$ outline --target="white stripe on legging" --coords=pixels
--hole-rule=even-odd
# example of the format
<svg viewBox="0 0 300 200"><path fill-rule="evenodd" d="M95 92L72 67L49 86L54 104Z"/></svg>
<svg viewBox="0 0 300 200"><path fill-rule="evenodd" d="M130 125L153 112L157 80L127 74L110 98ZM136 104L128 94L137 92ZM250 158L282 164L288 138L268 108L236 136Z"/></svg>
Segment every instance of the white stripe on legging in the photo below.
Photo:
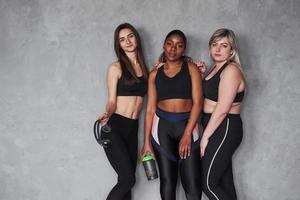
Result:
<svg viewBox="0 0 300 200"><path fill-rule="evenodd" d="M197 141L199 138L199 127L197 123L192 132L193 139L193 142Z"/></svg>
<svg viewBox="0 0 300 200"><path fill-rule="evenodd" d="M214 192L210 189L209 185L208 181L209 183L209 177L211 168L215 158L218 152L225 140L228 132L229 123L229 119L227 117L227 122L226 131L223 139L220 145L216 151L214 155L210 165L209 168L207 178L207 186L209 191L214 195L217 200L219 200L219 199L215 193L212 193Z"/></svg>
<svg viewBox="0 0 300 200"><path fill-rule="evenodd" d="M152 135L155 141L159 144L160 144L158 136L158 131L159 117L155 114L153 118L152 128L151 133L152 131Z"/></svg>

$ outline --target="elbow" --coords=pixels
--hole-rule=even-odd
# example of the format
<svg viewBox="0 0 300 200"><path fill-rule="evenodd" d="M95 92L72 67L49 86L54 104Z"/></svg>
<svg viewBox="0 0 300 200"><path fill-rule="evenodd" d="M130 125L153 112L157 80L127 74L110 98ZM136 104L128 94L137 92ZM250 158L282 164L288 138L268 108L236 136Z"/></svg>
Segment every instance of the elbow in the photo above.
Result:
<svg viewBox="0 0 300 200"><path fill-rule="evenodd" d="M108 99L107 103L109 104L116 105L117 101L117 99L113 98L109 99Z"/></svg>
<svg viewBox="0 0 300 200"><path fill-rule="evenodd" d="M148 101L146 109L146 113L144 114L149 115L153 115L156 111L156 103L154 103L150 101Z"/></svg>
<svg viewBox="0 0 300 200"><path fill-rule="evenodd" d="M153 108L147 108L146 113L146 115L151 117L152 116L155 114L155 109Z"/></svg>
<svg viewBox="0 0 300 200"><path fill-rule="evenodd" d="M203 101L201 100L199 101L193 101L193 108L195 108L199 110L199 112L201 112L203 105Z"/></svg>
<svg viewBox="0 0 300 200"><path fill-rule="evenodd" d="M116 102L114 101L108 101L106 105L106 108L114 112L116 109Z"/></svg>
<svg viewBox="0 0 300 200"><path fill-rule="evenodd" d="M198 104L198 105L200 109L201 112L204 105L203 98L201 98L201 99Z"/></svg>
<svg viewBox="0 0 300 200"><path fill-rule="evenodd" d="M216 113L222 118L226 116L229 112L229 109L225 108L216 108Z"/></svg>
<svg viewBox="0 0 300 200"><path fill-rule="evenodd" d="M203 105L203 96L201 95L198 96L198 95L192 98L193 103L192 101L192 103L193 107L199 109L201 112Z"/></svg>
<svg viewBox="0 0 300 200"><path fill-rule="evenodd" d="M156 109L155 108L151 106L152 107L147 107L145 114L145 122L153 119L154 114L155 116Z"/></svg>

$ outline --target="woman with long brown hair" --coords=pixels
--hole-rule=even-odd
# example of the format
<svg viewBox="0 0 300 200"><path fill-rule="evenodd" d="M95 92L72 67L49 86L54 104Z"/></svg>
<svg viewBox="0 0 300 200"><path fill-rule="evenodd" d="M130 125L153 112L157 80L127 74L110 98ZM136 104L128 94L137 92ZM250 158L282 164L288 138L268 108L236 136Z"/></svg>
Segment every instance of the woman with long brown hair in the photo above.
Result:
<svg viewBox="0 0 300 200"><path fill-rule="evenodd" d="M110 142L104 149L107 157L111 165L116 172L118 176L117 184L113 187L106 200L131 200L131 189L135 183L135 173L137 161L137 156L138 140L137 136L138 130L138 121L143 102L143 98L147 91L147 87L148 71L145 64L140 37L138 33L134 27L128 23L124 23L117 27L114 34L114 45L117 61L112 64L108 67L107 77L108 97L106 105L106 111L99 116L102 125L108 123L111 128L111 133L107 134L102 134L103 139L109 140Z"/></svg>

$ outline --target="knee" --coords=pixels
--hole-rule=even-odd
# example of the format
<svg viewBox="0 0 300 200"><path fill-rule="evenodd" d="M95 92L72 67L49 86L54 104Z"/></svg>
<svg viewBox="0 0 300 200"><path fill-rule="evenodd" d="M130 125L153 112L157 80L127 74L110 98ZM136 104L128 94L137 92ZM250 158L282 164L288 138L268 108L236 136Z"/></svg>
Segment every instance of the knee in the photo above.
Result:
<svg viewBox="0 0 300 200"><path fill-rule="evenodd" d="M175 187L173 183L160 183L161 187L162 190L168 193L170 193L176 190L176 184Z"/></svg>
<svg viewBox="0 0 300 200"><path fill-rule="evenodd" d="M161 177L160 180L160 185L161 189L165 192L170 193L176 190L176 187L177 181L172 179L171 177L164 177L166 178Z"/></svg>
<svg viewBox="0 0 300 200"><path fill-rule="evenodd" d="M190 187L186 189L185 188L185 193L188 200L201 199L202 194L202 190L200 186L195 185Z"/></svg>
<svg viewBox="0 0 300 200"><path fill-rule="evenodd" d="M132 188L136 182L136 180L135 175L132 175L128 177L127 183L130 188Z"/></svg>
<svg viewBox="0 0 300 200"><path fill-rule="evenodd" d="M160 182L160 190L161 198L164 199L175 199L176 195L176 184L172 183L174 182L166 181L168 182Z"/></svg>
<svg viewBox="0 0 300 200"><path fill-rule="evenodd" d="M187 196L191 197L186 199L201 199L198 197L201 197L202 191L201 180L197 179L192 179L188 181L182 181L182 184L185 192Z"/></svg>
<svg viewBox="0 0 300 200"><path fill-rule="evenodd" d="M217 186L210 181L204 180L202 182L202 189L204 193L208 196L211 196L209 195L213 192L211 191L214 191L216 187Z"/></svg>
<svg viewBox="0 0 300 200"><path fill-rule="evenodd" d="M202 191L202 185L200 180L197 180L190 184L190 188L189 186L191 192L194 193L198 191Z"/></svg>
<svg viewBox="0 0 300 200"><path fill-rule="evenodd" d="M125 176L119 176L118 179L118 184L123 186L124 187L129 188L129 189L133 187L136 182L136 179L134 174L128 174Z"/></svg>
<svg viewBox="0 0 300 200"><path fill-rule="evenodd" d="M209 192L209 187L205 184L203 184L202 186L202 190L206 195L211 192Z"/></svg>

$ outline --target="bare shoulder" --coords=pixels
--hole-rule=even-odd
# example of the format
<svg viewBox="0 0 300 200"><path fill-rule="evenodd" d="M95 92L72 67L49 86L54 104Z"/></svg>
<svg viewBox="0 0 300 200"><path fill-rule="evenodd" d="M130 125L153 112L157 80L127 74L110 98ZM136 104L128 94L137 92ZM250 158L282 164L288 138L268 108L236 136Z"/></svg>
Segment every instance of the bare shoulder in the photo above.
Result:
<svg viewBox="0 0 300 200"><path fill-rule="evenodd" d="M117 60L116 62L112 63L108 66L108 72L109 74L113 74L119 77L121 76L122 72L120 64Z"/></svg>
<svg viewBox="0 0 300 200"><path fill-rule="evenodd" d="M242 74L241 68L238 64L234 63L229 63L227 67L224 70L222 74L228 75L230 76L243 77L243 72Z"/></svg>
<svg viewBox="0 0 300 200"><path fill-rule="evenodd" d="M119 62L117 61L115 62L114 62L109 65L109 70L110 68L113 70L119 71L117 70L121 71L121 67Z"/></svg>
<svg viewBox="0 0 300 200"><path fill-rule="evenodd" d="M149 79L154 79L156 76L158 70L159 69L155 68L154 69L153 68L149 74Z"/></svg>
<svg viewBox="0 0 300 200"><path fill-rule="evenodd" d="M191 74L194 73L198 72L199 74L200 71L196 65L197 64L191 63L193 62L188 62L188 67Z"/></svg>

